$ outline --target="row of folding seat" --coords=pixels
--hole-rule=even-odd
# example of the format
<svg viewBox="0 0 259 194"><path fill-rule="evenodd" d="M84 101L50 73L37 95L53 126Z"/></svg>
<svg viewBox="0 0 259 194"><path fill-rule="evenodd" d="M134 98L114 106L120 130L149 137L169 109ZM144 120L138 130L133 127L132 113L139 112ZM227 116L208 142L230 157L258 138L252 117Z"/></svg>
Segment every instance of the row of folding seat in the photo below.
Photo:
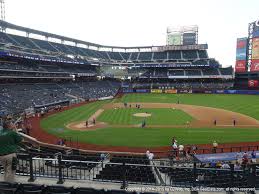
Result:
<svg viewBox="0 0 259 194"><path fill-rule="evenodd" d="M0 182L0 194L136 194L136 192L127 192L123 190L99 190L91 188L74 188L72 187L54 186L37 185L33 184L21 184L13 183L15 184L4 182ZM150 194L148 193L139 193L142 194ZM154 194L156 193L151 193Z"/></svg>

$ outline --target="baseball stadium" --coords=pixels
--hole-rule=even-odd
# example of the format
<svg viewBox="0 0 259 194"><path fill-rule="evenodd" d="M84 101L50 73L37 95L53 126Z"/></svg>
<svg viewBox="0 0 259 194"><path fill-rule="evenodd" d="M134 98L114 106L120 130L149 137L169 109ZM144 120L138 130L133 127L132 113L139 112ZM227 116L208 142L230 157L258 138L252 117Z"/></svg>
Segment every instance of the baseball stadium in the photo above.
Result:
<svg viewBox="0 0 259 194"><path fill-rule="evenodd" d="M199 28L195 25L191 26L171 27L167 29L166 42L165 46L140 46L128 47L103 45L18 25L5 21L3 17L0 21L0 122L3 129L7 122L23 139L17 154L16 175L18 182L8 182L0 176L0 193L71 194L110 193L114 194L153 193L174 193L178 190L197 194L203 188L211 188L205 191L232 192L236 189L241 192L256 192L259 187L259 32L259 20L249 23L247 37L237 38L236 47L236 66L223 67L219 60L208 55L208 44L199 43L198 36ZM0 166L1 174L7 173L5 167Z"/></svg>

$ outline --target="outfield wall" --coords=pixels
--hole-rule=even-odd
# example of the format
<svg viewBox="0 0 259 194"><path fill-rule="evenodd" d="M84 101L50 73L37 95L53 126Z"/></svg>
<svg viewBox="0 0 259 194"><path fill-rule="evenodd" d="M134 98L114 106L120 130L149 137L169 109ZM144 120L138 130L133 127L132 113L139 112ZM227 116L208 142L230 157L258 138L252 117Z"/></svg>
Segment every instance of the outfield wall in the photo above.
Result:
<svg viewBox="0 0 259 194"><path fill-rule="evenodd" d="M194 89L127 89L123 88L121 91L126 94L127 93L157 93L178 94L185 94L189 93L189 94L193 93L202 94L242 94L255 95L259 95L259 90L212 90Z"/></svg>

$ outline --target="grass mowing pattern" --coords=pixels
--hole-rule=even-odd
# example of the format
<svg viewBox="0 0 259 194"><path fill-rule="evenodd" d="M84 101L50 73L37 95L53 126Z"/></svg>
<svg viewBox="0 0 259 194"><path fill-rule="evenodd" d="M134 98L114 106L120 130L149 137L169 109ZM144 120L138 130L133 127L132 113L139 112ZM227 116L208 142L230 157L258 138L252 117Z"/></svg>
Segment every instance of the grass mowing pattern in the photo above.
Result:
<svg viewBox="0 0 259 194"><path fill-rule="evenodd" d="M259 95L240 95L232 94L234 95L216 94L128 94L130 95L125 95L121 98L116 100L116 102L137 102L170 103L177 103L178 98L180 101L180 103L185 104L205 106L209 107L220 108L244 114L259 120Z"/></svg>
<svg viewBox="0 0 259 194"><path fill-rule="evenodd" d="M143 108L139 109L133 108L121 108L117 109L112 109L106 110L102 113L98 119L100 121L115 125L117 124L126 125L132 125L141 124L143 120L145 120L147 125L182 125L186 124L187 121L191 122L192 121L192 117L186 113L181 110L177 109L174 110L169 108L163 108L147 109ZM133 115L136 113L144 113L146 112L152 115L151 116L146 118L142 117L137 117Z"/></svg>
<svg viewBox="0 0 259 194"><path fill-rule="evenodd" d="M214 139L220 143L258 141L259 137L259 129L229 128L224 129L218 128L213 129L211 128L194 129L182 128L178 129L174 128L127 128L111 128L99 129L95 131L76 131L68 130L64 127L64 123L84 120L90 116L106 102L96 102L76 108L57 114L51 116L42 120L41 127L50 133L60 137L71 137L75 142L77 139L81 142L90 143L100 145L126 146L133 147L145 147L166 146L170 145L170 141L173 136L177 137L179 143L184 144L192 144L211 143ZM120 99L116 99L117 102L153 102L176 103L179 95L180 103L190 104L221 108L245 114L257 119L259 119L259 96L239 95L233 95L189 94L184 94L178 95L174 94L132 94L130 95L126 95ZM52 129L64 128L64 132L60 132Z"/></svg>
<svg viewBox="0 0 259 194"><path fill-rule="evenodd" d="M41 122L41 127L44 129L49 130L62 129L66 129L66 125L72 122L81 121L85 121L92 115L104 104L108 102L109 101L99 101L97 102L96 102L88 104L75 108L56 114L55 114L43 119Z"/></svg>

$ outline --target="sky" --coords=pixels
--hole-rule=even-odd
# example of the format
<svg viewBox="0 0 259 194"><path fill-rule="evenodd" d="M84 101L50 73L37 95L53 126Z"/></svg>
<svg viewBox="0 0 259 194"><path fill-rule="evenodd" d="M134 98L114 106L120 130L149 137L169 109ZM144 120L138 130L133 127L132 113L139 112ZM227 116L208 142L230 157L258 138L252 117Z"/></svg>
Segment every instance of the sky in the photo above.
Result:
<svg viewBox="0 0 259 194"><path fill-rule="evenodd" d="M207 43L209 57L214 58L220 62L223 66L234 66L235 62L236 39L240 37L247 37L248 31L248 24L259 19L259 0L72 0L5 0L6 17L6 21L22 26L44 31L104 45L123 46L157 46L166 44L166 31L167 27L172 26L198 25L199 29L199 43Z"/></svg>

